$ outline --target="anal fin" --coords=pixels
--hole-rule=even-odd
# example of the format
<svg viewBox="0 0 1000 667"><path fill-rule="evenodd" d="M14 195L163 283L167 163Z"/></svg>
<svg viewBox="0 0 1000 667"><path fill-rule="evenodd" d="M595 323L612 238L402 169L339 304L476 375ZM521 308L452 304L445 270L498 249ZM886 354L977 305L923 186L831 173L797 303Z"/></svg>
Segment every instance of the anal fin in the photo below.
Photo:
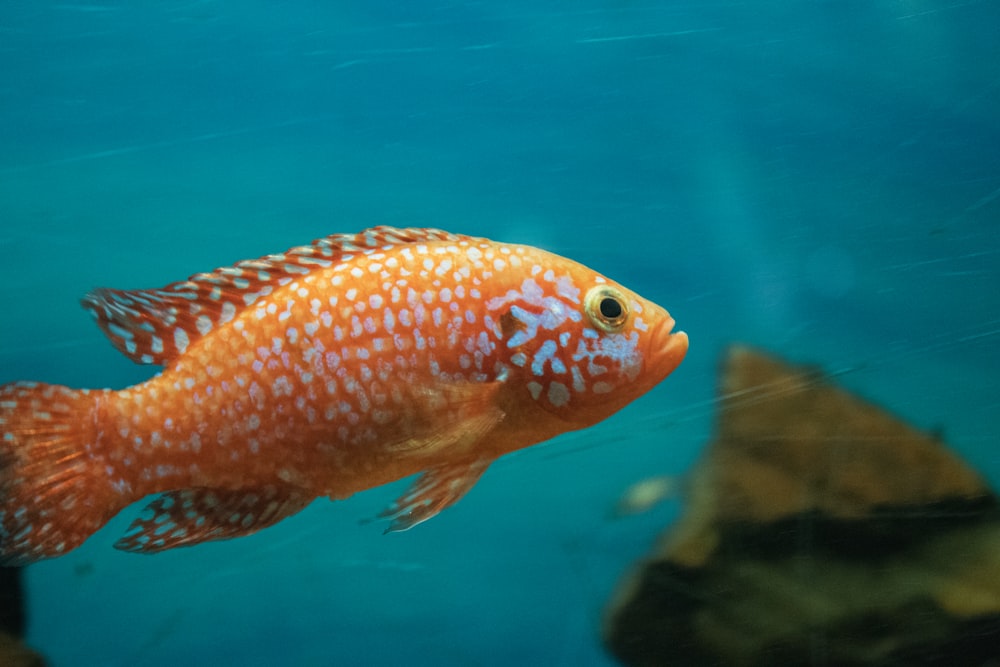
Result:
<svg viewBox="0 0 1000 667"><path fill-rule="evenodd" d="M274 524L304 508L313 499L296 490L269 486L264 488L232 490L207 488L187 488L164 493L151 502L131 525L125 535L115 543L114 547L125 551L150 554L181 546L188 546L207 541L226 539L248 535Z"/></svg>
<svg viewBox="0 0 1000 667"><path fill-rule="evenodd" d="M424 472L406 492L391 505L378 515L378 519L393 519L385 532L391 532L407 530L431 518L463 497L480 478L493 460L478 460L471 463L450 465Z"/></svg>

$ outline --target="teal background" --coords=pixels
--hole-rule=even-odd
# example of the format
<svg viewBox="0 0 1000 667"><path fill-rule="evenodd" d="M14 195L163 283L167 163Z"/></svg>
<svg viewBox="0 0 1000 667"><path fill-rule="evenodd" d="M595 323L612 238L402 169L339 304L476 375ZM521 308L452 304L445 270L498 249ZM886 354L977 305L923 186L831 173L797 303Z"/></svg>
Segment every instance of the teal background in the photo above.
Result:
<svg viewBox="0 0 1000 667"><path fill-rule="evenodd" d="M915 0L696 2L285 2L242 1L70 3L0 3L0 381L32 379L84 387L125 387L153 374L118 355L76 302L92 286L157 287L194 273L374 224L427 226L537 245L588 264L668 308L691 339L690 356L664 384L607 422L498 461L461 503L413 531L383 536L381 524L362 524L405 489L405 481L334 503L320 501L292 519L252 537L143 557L110 548L140 507L131 507L76 552L27 568L31 641L58 667L179 665L611 665L598 640L603 607L615 585L680 510L676 499L636 518L610 520L609 511L625 488L650 474L683 474L712 434L717 360L726 343L742 341L839 373L837 380L925 428L941 428L952 447L995 482L1000 476L996 415L1000 405L1000 2Z"/></svg>

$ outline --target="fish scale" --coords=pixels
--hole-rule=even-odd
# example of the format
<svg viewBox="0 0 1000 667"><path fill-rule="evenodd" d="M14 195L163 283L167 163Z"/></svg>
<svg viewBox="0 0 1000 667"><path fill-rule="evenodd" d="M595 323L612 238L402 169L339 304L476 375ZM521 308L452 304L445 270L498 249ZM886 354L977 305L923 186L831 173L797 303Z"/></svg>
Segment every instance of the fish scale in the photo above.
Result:
<svg viewBox="0 0 1000 667"><path fill-rule="evenodd" d="M498 456L601 421L648 390L678 366L687 349L687 335L672 332L673 321L665 310L584 266L539 249L434 230L379 227L356 234L337 234L282 253L242 262L155 290L94 290L82 300L116 348L136 362L163 364L163 371L146 382L121 390L88 391L20 383L0 387L0 426L4 438L0 471L0 554L10 563L56 556L77 546L128 503L158 493L115 546L142 553L250 534L295 513L317 497L339 498L419 472L423 476L383 514L393 531L410 528L459 500ZM59 410L45 412L56 394L64 399Z"/></svg>

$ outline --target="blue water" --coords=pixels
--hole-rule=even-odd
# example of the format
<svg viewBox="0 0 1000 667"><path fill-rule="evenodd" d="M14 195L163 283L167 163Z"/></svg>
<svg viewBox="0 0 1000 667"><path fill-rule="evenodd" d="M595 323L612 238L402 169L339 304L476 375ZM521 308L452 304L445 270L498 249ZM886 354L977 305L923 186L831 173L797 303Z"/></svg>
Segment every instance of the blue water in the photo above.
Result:
<svg viewBox="0 0 1000 667"><path fill-rule="evenodd" d="M157 287L199 271L378 224L433 227L538 245L588 264L667 307L691 338L689 358L661 387L593 429L500 460L462 502L412 531L384 536L380 524L363 524L403 490L405 482L336 503L322 501L274 528L248 538L142 557L110 547L139 508L130 508L76 552L28 568L30 641L58 667L179 665L612 665L598 639L603 608L614 586L681 509L675 500L634 519L608 520L608 511L628 484L651 474L683 474L711 435L717 360L727 342L742 341L843 373L838 380L925 428L942 428L952 447L997 483L1000 383L1000 1L908 0L645 3L624 0L460 3L66 2L37 1L0 4L0 303L0 382L27 378L90 387L122 387L150 376L111 348L76 301L92 286Z"/></svg>

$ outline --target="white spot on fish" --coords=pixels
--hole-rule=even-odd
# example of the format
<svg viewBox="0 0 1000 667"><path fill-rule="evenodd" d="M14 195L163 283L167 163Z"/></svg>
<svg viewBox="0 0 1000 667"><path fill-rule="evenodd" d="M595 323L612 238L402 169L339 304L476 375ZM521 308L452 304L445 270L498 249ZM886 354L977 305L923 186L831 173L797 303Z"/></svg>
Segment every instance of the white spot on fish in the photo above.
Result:
<svg viewBox="0 0 1000 667"><path fill-rule="evenodd" d="M182 328L176 328L174 331L174 343L177 350L180 354L184 354L186 351L189 344L189 339L187 334Z"/></svg>
<svg viewBox="0 0 1000 667"><path fill-rule="evenodd" d="M543 375L544 371L545 362L551 360L558 350L556 343L551 340L545 340L535 355L531 364L532 373L537 376Z"/></svg>
<svg viewBox="0 0 1000 667"><path fill-rule="evenodd" d="M280 376L272 383L272 392L274 396L292 395L292 387L287 376Z"/></svg>
<svg viewBox="0 0 1000 667"><path fill-rule="evenodd" d="M549 384L548 396L549 402L556 407L563 407L569 402L570 396L569 392L566 386L559 382L553 382Z"/></svg>
<svg viewBox="0 0 1000 667"><path fill-rule="evenodd" d="M236 313L236 309L234 304L230 302L225 302L222 307L220 314L219 323L222 324L226 324L234 318Z"/></svg>
<svg viewBox="0 0 1000 667"><path fill-rule="evenodd" d="M567 276L560 276L556 281L556 294L574 303L580 304L580 289L576 287L572 280Z"/></svg>

